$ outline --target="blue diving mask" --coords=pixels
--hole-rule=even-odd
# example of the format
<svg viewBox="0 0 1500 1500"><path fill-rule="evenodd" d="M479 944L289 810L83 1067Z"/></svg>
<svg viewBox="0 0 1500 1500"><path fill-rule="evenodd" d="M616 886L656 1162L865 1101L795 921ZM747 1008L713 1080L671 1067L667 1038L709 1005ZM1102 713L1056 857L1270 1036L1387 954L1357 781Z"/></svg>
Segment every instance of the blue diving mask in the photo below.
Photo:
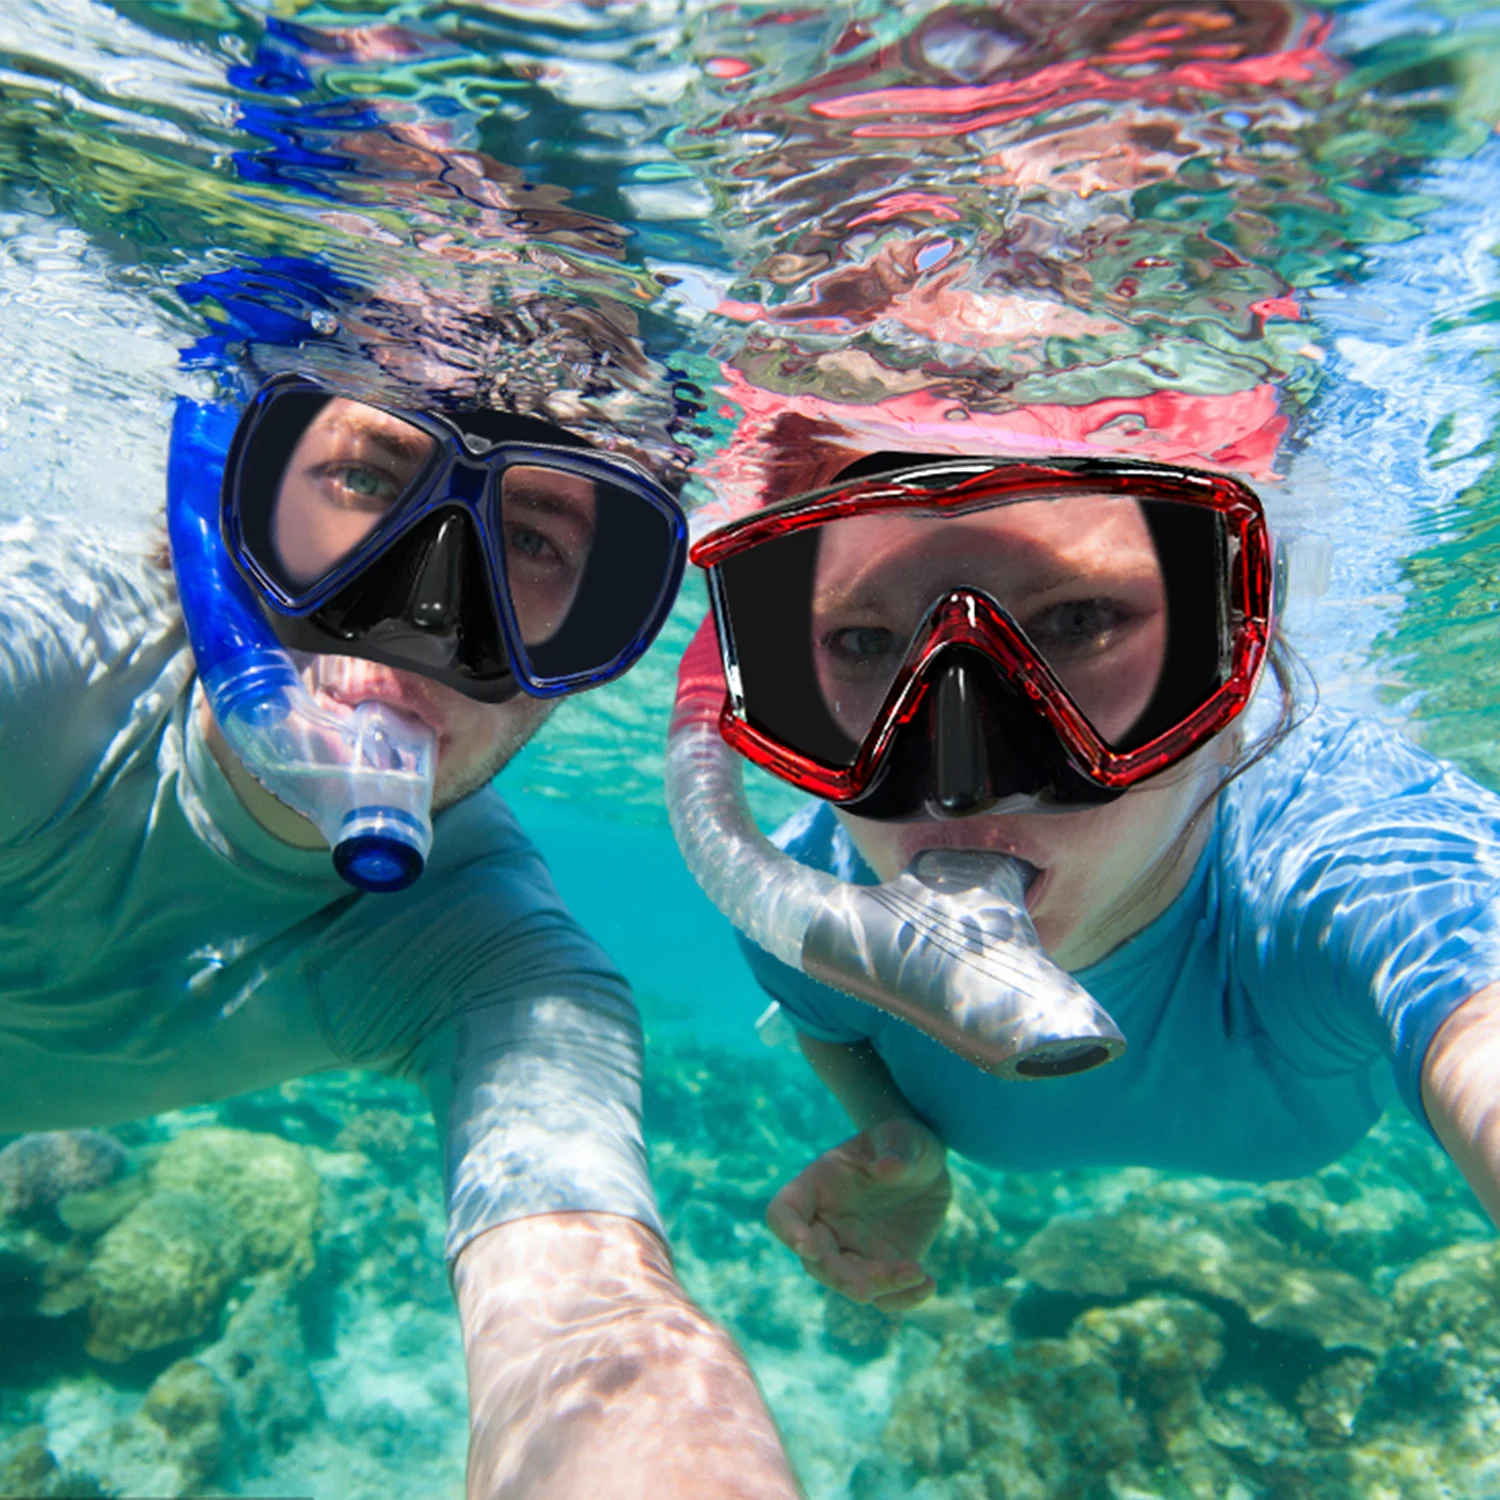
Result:
<svg viewBox="0 0 1500 1500"><path fill-rule="evenodd" d="M288 649L365 658L427 676L479 701L498 704L521 692L545 698L595 686L621 675L640 657L665 622L679 586L686 556L686 524L675 499L633 462L591 449L574 435L540 420L493 411L438 413L397 409L347 397L302 375L271 379L253 398L240 421L225 466L223 533L234 563L255 592L275 637Z"/></svg>
<svg viewBox="0 0 1500 1500"><path fill-rule="evenodd" d="M420 875L430 848L435 739L428 726L381 702L347 703L310 690L304 675L322 680L341 658L362 657L437 680L479 701L500 703L520 692L548 698L595 685L622 674L647 648L669 613L685 562L686 526L676 502L633 463L597 454L552 425L493 411L442 415L394 410L347 398L301 376L280 376L263 387L244 412L182 401L175 415L168 478L168 528L183 614L207 697L229 746L261 785L320 829L341 875L361 890L398 891Z"/></svg>

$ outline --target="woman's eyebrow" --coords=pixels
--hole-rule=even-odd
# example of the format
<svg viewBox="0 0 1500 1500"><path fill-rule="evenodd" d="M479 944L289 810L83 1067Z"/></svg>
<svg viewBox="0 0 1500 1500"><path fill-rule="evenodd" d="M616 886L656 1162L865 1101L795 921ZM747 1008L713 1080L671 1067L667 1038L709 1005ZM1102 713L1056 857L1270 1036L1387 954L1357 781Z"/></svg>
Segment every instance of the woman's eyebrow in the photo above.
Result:
<svg viewBox="0 0 1500 1500"><path fill-rule="evenodd" d="M1084 585L1090 587L1137 580L1141 571L1079 564L1071 566L1063 563L1031 575L1024 574L1007 582L1004 592L1014 604L1058 590ZM894 590L881 580L860 576L847 586L832 584L815 591L813 603L814 613L827 614L836 611L875 612L899 602L900 587ZM982 583L956 578L947 584L933 583L929 605L951 589L973 588L980 592L994 594L994 590Z"/></svg>

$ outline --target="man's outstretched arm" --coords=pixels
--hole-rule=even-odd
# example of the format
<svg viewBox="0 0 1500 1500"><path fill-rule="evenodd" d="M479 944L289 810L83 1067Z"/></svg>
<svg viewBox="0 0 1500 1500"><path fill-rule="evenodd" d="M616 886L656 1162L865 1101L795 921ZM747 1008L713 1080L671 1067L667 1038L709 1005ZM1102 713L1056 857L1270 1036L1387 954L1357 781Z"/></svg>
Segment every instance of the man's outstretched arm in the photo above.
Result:
<svg viewBox="0 0 1500 1500"><path fill-rule="evenodd" d="M627 1500L793 1500L800 1494L772 1421L745 1362L726 1334L693 1305L676 1280L665 1245L650 1229L627 1217L605 1213L571 1212L534 1215L489 1229L466 1246L456 1261L455 1282L467 1358L471 1423L467 1500L574 1500L595 1495Z"/></svg>

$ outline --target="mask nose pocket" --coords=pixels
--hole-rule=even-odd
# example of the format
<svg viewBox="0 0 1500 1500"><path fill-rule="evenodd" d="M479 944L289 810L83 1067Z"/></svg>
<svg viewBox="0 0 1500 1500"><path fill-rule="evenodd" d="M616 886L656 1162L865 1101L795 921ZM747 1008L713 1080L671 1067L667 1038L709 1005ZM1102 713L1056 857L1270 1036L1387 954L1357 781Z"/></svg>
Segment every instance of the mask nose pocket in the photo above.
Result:
<svg viewBox="0 0 1500 1500"><path fill-rule="evenodd" d="M954 646L943 653L929 682L925 730L925 812L936 819L955 819L982 813L1004 798L1037 793L1055 781L1057 756L1044 731L989 660L974 649Z"/></svg>
<svg viewBox="0 0 1500 1500"><path fill-rule="evenodd" d="M990 758L996 719L976 663L965 653L954 653L944 666L933 690L933 703L928 715L931 775L929 810L940 818L958 818L982 812L996 801Z"/></svg>
<svg viewBox="0 0 1500 1500"><path fill-rule="evenodd" d="M441 519L416 568L406 610L407 618L414 627L425 632L449 632L455 627L461 612L463 593L463 523L459 516L451 513Z"/></svg>

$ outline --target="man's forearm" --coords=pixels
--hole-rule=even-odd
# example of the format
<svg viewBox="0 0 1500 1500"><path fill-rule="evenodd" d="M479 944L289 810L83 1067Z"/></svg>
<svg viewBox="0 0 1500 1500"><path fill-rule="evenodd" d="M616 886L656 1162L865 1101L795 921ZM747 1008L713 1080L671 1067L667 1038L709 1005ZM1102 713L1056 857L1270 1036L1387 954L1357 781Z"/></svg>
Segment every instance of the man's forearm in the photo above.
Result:
<svg viewBox="0 0 1500 1500"><path fill-rule="evenodd" d="M799 1493L772 1423L747 1366L729 1339L684 1296L661 1241L643 1225L617 1215L576 1213L526 1218L484 1233L463 1251L456 1266L456 1286L468 1360L471 1424L468 1500L536 1500L600 1495L615 1500L740 1500L793 1500Z"/></svg>

